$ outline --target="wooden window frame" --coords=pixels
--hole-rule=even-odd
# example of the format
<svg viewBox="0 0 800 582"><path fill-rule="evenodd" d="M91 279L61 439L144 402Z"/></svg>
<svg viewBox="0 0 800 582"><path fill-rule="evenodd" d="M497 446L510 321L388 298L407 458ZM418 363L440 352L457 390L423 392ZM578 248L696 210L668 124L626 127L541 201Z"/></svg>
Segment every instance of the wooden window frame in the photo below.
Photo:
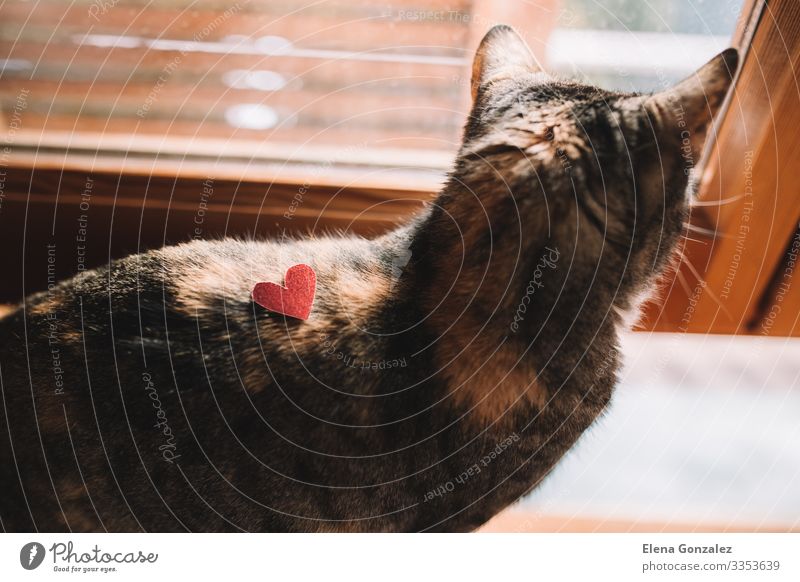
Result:
<svg viewBox="0 0 800 582"><path fill-rule="evenodd" d="M692 222L717 234L711 236L690 232L693 241L687 241L678 275L665 286L662 301L650 305L645 318L646 328L661 331L760 335L765 336L800 336L800 268L795 267L800 240L800 208L795 176L800 164L800 134L795 130L800 122L800 85L795 74L800 61L800 5L789 0L759 0L746 5L734 40L744 58L725 113L717 126L716 139L708 145L698 197L702 205L693 213Z"/></svg>

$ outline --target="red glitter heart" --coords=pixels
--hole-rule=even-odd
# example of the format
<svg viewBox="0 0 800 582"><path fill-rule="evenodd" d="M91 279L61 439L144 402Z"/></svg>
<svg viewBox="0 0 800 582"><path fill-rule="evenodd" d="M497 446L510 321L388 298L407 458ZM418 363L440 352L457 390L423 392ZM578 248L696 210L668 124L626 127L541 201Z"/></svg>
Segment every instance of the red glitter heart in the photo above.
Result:
<svg viewBox="0 0 800 582"><path fill-rule="evenodd" d="M310 266L303 264L299 264L289 268L284 276L285 288L273 282L261 282L256 284L252 292L252 299L259 305L270 311L302 320L308 319L315 295L316 285L316 274Z"/></svg>

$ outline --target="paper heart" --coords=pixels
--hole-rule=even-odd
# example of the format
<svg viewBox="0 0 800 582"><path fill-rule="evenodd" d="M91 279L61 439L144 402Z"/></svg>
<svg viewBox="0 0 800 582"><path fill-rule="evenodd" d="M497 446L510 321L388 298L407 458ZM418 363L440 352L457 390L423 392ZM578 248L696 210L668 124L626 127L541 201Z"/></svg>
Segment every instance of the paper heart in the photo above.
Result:
<svg viewBox="0 0 800 582"><path fill-rule="evenodd" d="M252 292L252 299L259 305L270 311L302 320L308 319L314 299L316 286L316 274L310 266L303 264L299 264L288 268L284 278L285 288L273 282L261 282L256 284Z"/></svg>

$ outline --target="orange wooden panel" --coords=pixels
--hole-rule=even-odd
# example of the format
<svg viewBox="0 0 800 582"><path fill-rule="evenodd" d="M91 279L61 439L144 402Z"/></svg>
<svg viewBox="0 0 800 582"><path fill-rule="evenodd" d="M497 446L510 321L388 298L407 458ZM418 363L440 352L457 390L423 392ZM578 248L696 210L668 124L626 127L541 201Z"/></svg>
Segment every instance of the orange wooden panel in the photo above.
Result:
<svg viewBox="0 0 800 582"><path fill-rule="evenodd" d="M751 322L751 330L755 333L768 336L800 336L800 223L787 245L782 261L765 296L760 307L758 318Z"/></svg>
<svg viewBox="0 0 800 582"><path fill-rule="evenodd" d="M691 312L685 331L708 333L757 333L753 324L763 317L764 299L780 267L786 247L800 219L800 199L796 177L800 161L800 90L795 71L800 62L800 4L791 0L776 0L767 4L755 33L726 115L719 129L717 141L708 158L702 183L701 198L704 203L725 202L718 206L704 207L701 218L720 234L719 238L706 240L707 248L687 247L686 255L697 273L685 266L681 271L682 276L698 283L697 293L681 296L680 292L671 294L661 316L656 318L652 328L675 332L675 314Z"/></svg>

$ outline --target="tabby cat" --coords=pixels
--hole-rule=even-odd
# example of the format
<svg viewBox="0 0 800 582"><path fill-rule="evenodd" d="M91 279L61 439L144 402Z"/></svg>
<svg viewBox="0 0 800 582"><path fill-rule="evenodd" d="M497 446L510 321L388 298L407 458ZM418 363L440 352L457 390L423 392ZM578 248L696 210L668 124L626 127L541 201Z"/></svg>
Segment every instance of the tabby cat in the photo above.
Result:
<svg viewBox="0 0 800 582"><path fill-rule="evenodd" d="M0 517L5 531L470 531L537 486L609 404L619 368L618 331L674 255L688 211L693 162L699 156L712 118L725 98L739 59L735 50L725 51L676 87L654 95L625 94L556 79L540 70L523 40L507 25L489 31L473 59L473 105L455 164L441 193L410 222L374 240L345 236L262 242L235 240L196 241L132 256L77 276L31 298L0 321L0 366L3 412L0 416ZM252 301L253 286L261 282L282 283L288 268L308 264L316 274L316 296L308 319L283 316Z"/></svg>

